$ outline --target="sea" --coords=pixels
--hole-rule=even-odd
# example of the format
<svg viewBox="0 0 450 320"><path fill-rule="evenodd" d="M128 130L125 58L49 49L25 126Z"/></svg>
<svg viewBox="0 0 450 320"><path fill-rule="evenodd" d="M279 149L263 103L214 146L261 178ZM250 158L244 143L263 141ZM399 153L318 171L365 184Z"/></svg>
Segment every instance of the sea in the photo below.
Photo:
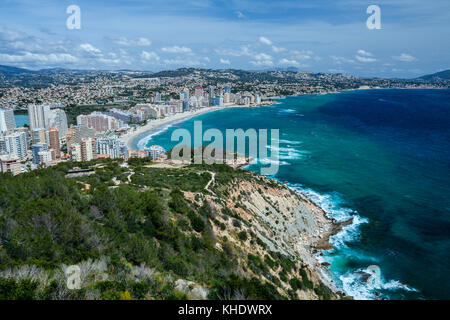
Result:
<svg viewBox="0 0 450 320"><path fill-rule="evenodd" d="M220 110L166 126L138 137L135 143L140 148L154 144L170 149L178 142L170 140L174 129L183 128L193 132L194 121L202 121L203 129L217 128L225 134L225 129L279 129L279 170L273 177L309 197L331 216L341 222L353 217L353 223L331 238L333 249L324 252L317 259L330 263L328 276L347 294L357 299L450 299L450 90L373 89L316 95L303 95L281 99L278 104L256 108L236 108ZM259 161L245 168L259 173L265 161ZM369 271L374 275L367 281Z"/></svg>

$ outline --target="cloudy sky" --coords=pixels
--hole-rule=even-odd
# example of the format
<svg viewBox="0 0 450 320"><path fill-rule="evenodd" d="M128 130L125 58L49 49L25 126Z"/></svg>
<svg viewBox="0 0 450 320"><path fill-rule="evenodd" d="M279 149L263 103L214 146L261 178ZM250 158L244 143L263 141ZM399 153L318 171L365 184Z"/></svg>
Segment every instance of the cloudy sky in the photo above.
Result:
<svg viewBox="0 0 450 320"><path fill-rule="evenodd" d="M130 69L156 71L184 67L223 68L235 68L253 70L294 66L306 71L323 72L342 72L360 76L413 77L450 68L450 0L380 0L374 1L354 0L226 0L0 0L0 64L36 69L52 67L95 69ZM381 10L381 29L369 30L365 24L370 14L366 13L367 6L377 4ZM69 5L77 5L81 10L81 29L68 29L65 22L69 16L66 12Z"/></svg>

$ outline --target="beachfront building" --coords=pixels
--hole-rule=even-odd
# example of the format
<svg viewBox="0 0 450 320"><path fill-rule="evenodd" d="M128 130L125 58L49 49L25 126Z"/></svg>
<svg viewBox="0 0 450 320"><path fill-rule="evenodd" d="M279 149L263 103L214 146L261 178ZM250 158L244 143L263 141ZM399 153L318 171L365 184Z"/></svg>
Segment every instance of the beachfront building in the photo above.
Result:
<svg viewBox="0 0 450 320"><path fill-rule="evenodd" d="M223 106L224 104L224 100L223 96L219 95L215 96L215 97L211 99L211 104L214 106Z"/></svg>
<svg viewBox="0 0 450 320"><path fill-rule="evenodd" d="M120 158L121 152L120 144L116 138L113 138L104 136L102 137L96 137L96 150L97 154L108 155L109 158Z"/></svg>
<svg viewBox="0 0 450 320"><path fill-rule="evenodd" d="M121 127L121 121L112 116L107 115L100 112L93 112L88 115L81 115L77 116L77 125L85 125L88 127L93 129L98 132L103 132L117 129Z"/></svg>

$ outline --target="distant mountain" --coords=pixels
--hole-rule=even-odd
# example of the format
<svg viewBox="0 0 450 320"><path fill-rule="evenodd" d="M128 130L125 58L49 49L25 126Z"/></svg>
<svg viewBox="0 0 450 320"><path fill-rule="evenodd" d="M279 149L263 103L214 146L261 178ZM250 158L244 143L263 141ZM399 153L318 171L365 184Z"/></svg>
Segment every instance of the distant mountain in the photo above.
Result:
<svg viewBox="0 0 450 320"><path fill-rule="evenodd" d="M33 71L26 69L9 66L0 65L0 73L2 74L6 74L23 73L32 73Z"/></svg>
<svg viewBox="0 0 450 320"><path fill-rule="evenodd" d="M428 81L433 81L446 80L450 80L450 69L448 70L446 70L432 74L422 76L416 79L420 79Z"/></svg>

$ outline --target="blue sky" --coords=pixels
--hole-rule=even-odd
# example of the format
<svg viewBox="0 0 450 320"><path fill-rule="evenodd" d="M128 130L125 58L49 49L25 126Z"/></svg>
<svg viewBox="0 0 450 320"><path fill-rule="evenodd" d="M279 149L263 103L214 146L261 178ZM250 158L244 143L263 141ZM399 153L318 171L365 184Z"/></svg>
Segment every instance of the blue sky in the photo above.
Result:
<svg viewBox="0 0 450 320"><path fill-rule="evenodd" d="M321 72L342 72L358 76L413 77L450 68L450 0L389 0L377 1L351 0L334 1L316 0L214 0L106 0L0 0L0 64L37 69L51 67L94 69L130 69L156 71L182 67L229 68L255 70L294 66L306 71ZM66 28L67 7L74 4L81 8L81 30L70 30ZM370 30L366 27L367 7L374 4L381 8L381 30Z"/></svg>

